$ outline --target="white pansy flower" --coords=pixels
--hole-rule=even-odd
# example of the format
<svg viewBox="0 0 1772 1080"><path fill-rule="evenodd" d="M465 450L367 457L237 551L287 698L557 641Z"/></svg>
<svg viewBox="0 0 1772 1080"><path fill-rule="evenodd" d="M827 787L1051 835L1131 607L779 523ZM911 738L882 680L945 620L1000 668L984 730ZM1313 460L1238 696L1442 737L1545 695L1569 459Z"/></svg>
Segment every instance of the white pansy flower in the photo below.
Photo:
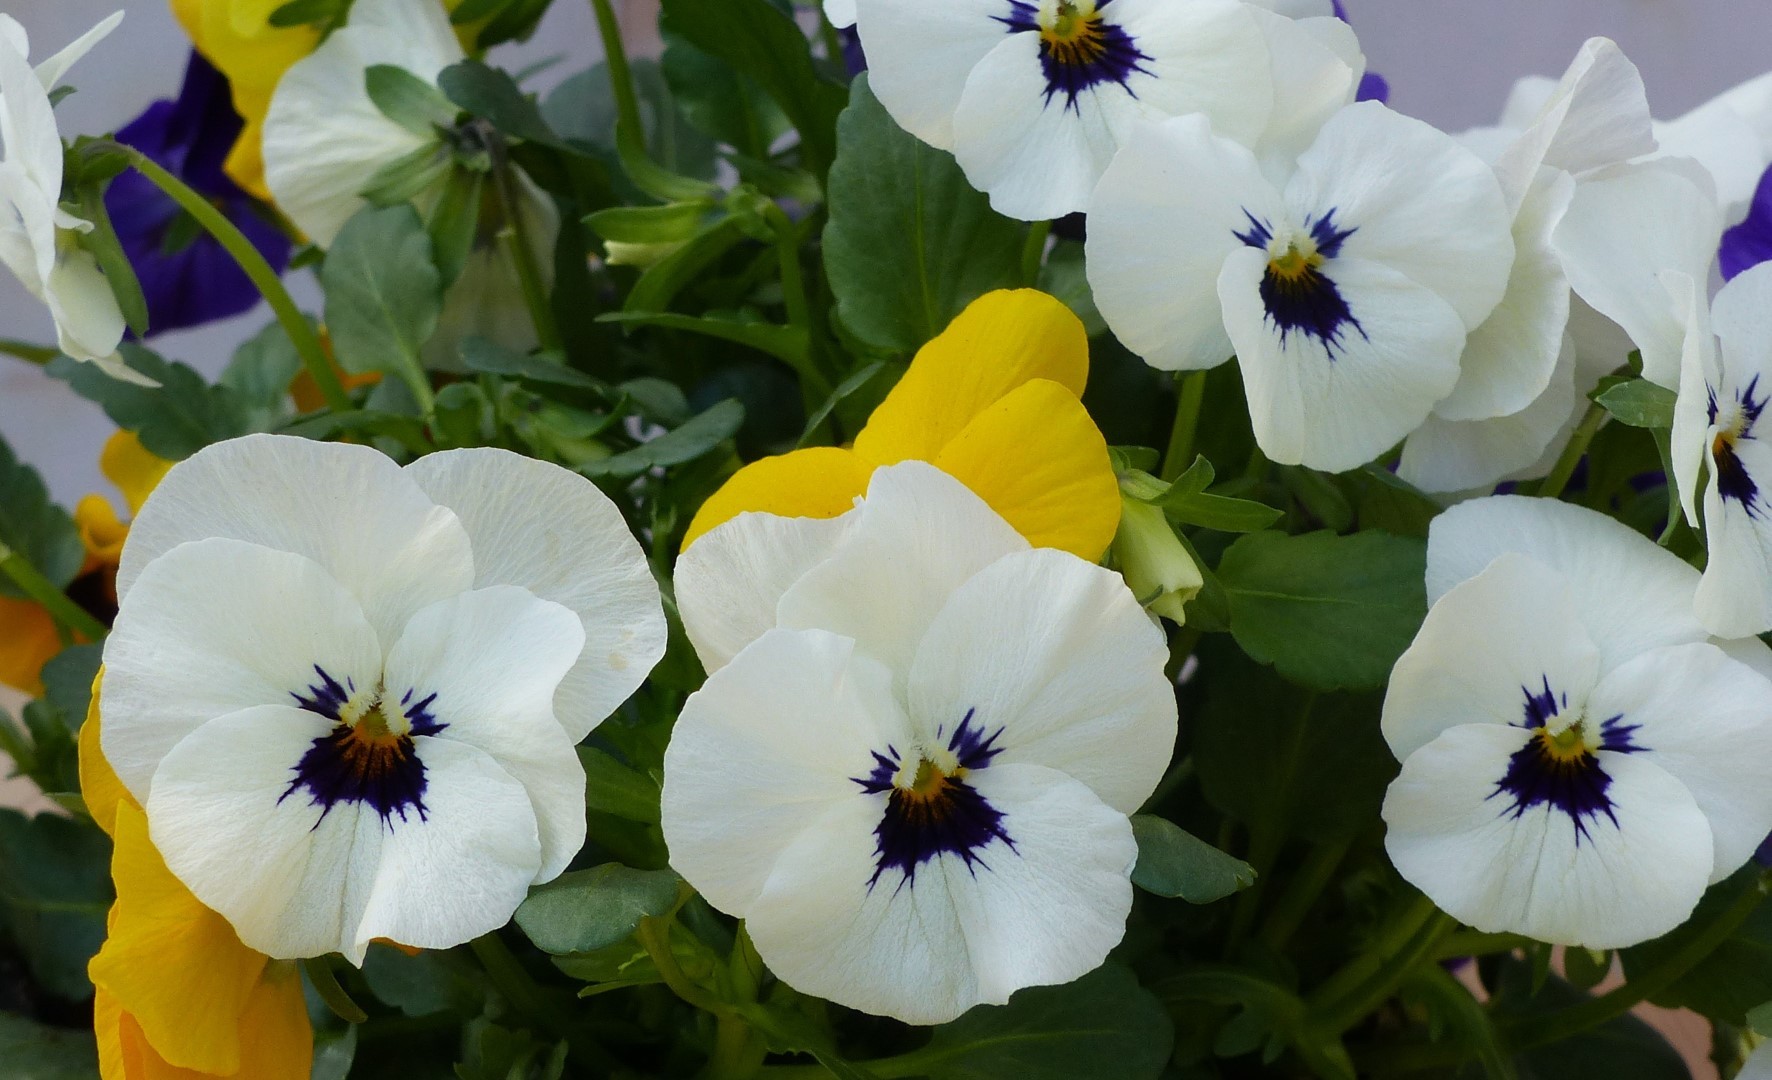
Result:
<svg viewBox="0 0 1772 1080"><path fill-rule="evenodd" d="M1746 81L1677 118L1656 124L1655 132L1661 155L1692 158L1704 166L1714 178L1727 223L1741 220L1772 157L1772 73Z"/></svg>
<svg viewBox="0 0 1772 1080"><path fill-rule="evenodd" d="M50 311L57 330L59 350L74 359L98 362L116 378L153 384L122 363L115 353L125 330L123 314L94 256L79 245L76 234L90 231L93 225L61 209L64 153L49 94L71 66L122 21L119 11L33 70L28 60L29 44L25 29L9 15L0 14L0 185L0 260Z"/></svg>
<svg viewBox="0 0 1772 1080"><path fill-rule="evenodd" d="M1403 767L1385 799L1386 848L1398 870L1446 912L1478 929L1595 948L1623 947L1661 935L1686 919L1707 887L1746 863L1772 826L1772 794L1760 769L1772 749L1772 683L1703 635L1689 609L1696 572L1652 542L1598 513L1551 500L1499 497L1466 503L1435 520L1430 536L1428 582L1432 606L1421 630L1392 673L1382 717L1383 734Z"/></svg>
<svg viewBox="0 0 1772 1080"><path fill-rule="evenodd" d="M1772 264L1761 264L1738 275L1717 295L1713 310L1707 313L1704 290L1689 279L1670 279L1670 287L1685 297L1690 328L1670 447L1682 506L1693 527L1703 526L1709 556L1696 597L1697 618L1714 633L1736 637L1772 631L1772 476L1772 418L1761 419L1772 393Z"/></svg>
<svg viewBox="0 0 1772 1080"><path fill-rule="evenodd" d="M857 0L823 0L823 14L835 28L846 29L854 25L857 18Z"/></svg>
<svg viewBox="0 0 1772 1080"><path fill-rule="evenodd" d="M1247 148L1217 135L1202 116L1183 117L1144 127L1105 174L1091 206L1087 267L1097 305L1120 340L1155 367L1168 370L1209 368L1236 356L1242 369L1255 435L1263 451L1275 461L1338 472L1365 464L1414 430L1455 387L1467 337L1501 301L1515 254L1506 199L1490 166L1435 129L1370 102L1346 107L1331 118L1282 184L1274 182Z"/></svg>
<svg viewBox="0 0 1772 1080"><path fill-rule="evenodd" d="M1098 178L1140 119L1203 112L1221 134L1253 144L1272 118L1274 61L1258 16L1265 13L1234 0L962 0L934 5L918 0L857 0L857 28L870 65L870 87L900 126L933 146L952 151L974 187L989 194L998 212L1034 221L1083 210Z"/></svg>
<svg viewBox="0 0 1772 1080"><path fill-rule="evenodd" d="M1128 817L1149 796L1172 754L1177 722L1173 687L1163 675L1164 638L1116 574L1055 549L1034 549L964 485L923 462L877 469L858 509L830 522L746 513L702 536L679 560L678 595L689 632L713 674L684 707L665 758L663 826L674 867L716 907L742 918L769 968L802 992L916 1024L944 1023L978 1003L1002 1003L1022 987L1067 982L1097 967L1123 935L1136 851Z"/></svg>
<svg viewBox="0 0 1772 1080"><path fill-rule="evenodd" d="M490 448L432 454L403 469L371 448L262 435L216 444L173 467L136 519L118 571L119 614L105 650L103 748L124 784L146 808L154 841L171 869L203 903L226 916L249 947L285 959L339 951L359 964L371 939L445 948L504 925L531 885L559 874L584 842L583 772L571 747L637 687L664 652L665 626L657 587L618 509L589 482L556 466Z"/></svg>

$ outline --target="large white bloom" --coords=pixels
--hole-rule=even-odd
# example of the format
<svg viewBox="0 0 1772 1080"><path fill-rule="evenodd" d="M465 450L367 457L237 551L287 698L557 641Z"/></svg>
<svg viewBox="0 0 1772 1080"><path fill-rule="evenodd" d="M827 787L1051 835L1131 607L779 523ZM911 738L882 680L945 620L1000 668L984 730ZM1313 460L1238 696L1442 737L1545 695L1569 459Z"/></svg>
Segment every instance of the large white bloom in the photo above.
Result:
<svg viewBox="0 0 1772 1080"><path fill-rule="evenodd" d="M1149 795L1171 757L1177 722L1173 688L1163 674L1165 640L1117 575L1061 551L1033 548L963 485L926 463L907 462L876 471L860 508L830 522L744 514L704 535L678 560L678 596L687 628L713 675L685 705L666 754L662 820L674 867L716 907L743 918L765 962L795 988L859 1009L924 1024L949 1021L976 1003L1003 1003L1020 987L1067 982L1098 966L1124 933L1136 852L1128 817Z"/></svg>
<svg viewBox="0 0 1772 1080"><path fill-rule="evenodd" d="M1763 781L1763 764L1772 753L1772 683L1743 661L1764 646L1711 642L1691 614L1697 572L1647 539L1601 514L1560 502L1509 496L1467 502L1436 519L1430 534L1427 585L1432 606L1419 635L1394 668L1383 711L1383 734L1403 766L1384 803L1388 852L1400 872L1450 914L1478 929L1598 948L1625 946L1663 934L1687 918L1706 887L1743 865L1772 826L1772 790Z"/></svg>
<svg viewBox="0 0 1772 1080"><path fill-rule="evenodd" d="M0 189L0 259L29 292L47 305L56 325L59 349L74 359L100 362L112 375L132 381L144 381L114 355L126 327L118 303L94 256L78 245L76 234L92 230L92 224L62 210L63 146L48 95L74 63L116 27L124 15L118 11L33 70L28 61L29 45L25 29L9 15L0 14Z"/></svg>
<svg viewBox="0 0 1772 1080"><path fill-rule="evenodd" d="M1508 205L1492 169L1450 137L1372 102L1338 111L1280 184L1268 176L1252 151L1216 134L1203 116L1182 117L1143 127L1105 174L1091 205L1087 266L1096 301L1118 337L1153 366L1169 370L1213 367L1236 355L1243 373L1256 438L1274 461L1336 471L1358 467L1408 435L1454 389L1469 332L1482 324L1503 296L1515 254Z"/></svg>
<svg viewBox="0 0 1772 1080"><path fill-rule="evenodd" d="M1712 312L1707 312L1703 288L1686 278L1670 279L1670 284L1685 297L1690 329L1670 448L1683 509L1693 527L1703 526L1709 556L1696 599L1698 619L1714 633L1735 637L1772 630L1772 467L1772 419L1761 420L1772 393L1772 264L1761 264L1738 275L1717 295Z"/></svg>
<svg viewBox="0 0 1772 1080"><path fill-rule="evenodd" d="M993 207L1006 215L1035 221L1084 209L1091 189L1139 119L1203 112L1221 134L1252 144L1261 137L1272 116L1275 62L1259 17L1266 13L1235 0L962 0L933 4L920 0L857 0L857 28L870 65L870 87L900 126L933 146L953 151L973 186L990 194Z"/></svg>
<svg viewBox="0 0 1772 1080"><path fill-rule="evenodd" d="M127 788L145 805L156 846L194 895L229 919L248 946L281 958L341 952L359 963L370 940L382 937L418 947L449 947L504 924L532 884L558 875L584 842L583 772L571 747L632 692L664 652L665 628L658 591L619 510L588 481L555 466L489 448L435 454L402 469L372 448L252 435L210 447L174 467L136 518L118 573L120 610L105 652L103 750Z"/></svg>

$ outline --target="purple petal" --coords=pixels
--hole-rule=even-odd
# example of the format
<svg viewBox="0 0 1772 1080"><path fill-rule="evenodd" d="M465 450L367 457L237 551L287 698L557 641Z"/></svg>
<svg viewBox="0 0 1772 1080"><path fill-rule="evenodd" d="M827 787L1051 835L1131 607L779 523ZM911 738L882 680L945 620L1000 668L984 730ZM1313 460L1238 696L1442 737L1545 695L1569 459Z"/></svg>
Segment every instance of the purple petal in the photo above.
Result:
<svg viewBox="0 0 1772 1080"><path fill-rule="evenodd" d="M1764 262L1772 261L1772 168L1769 168L1760 180L1746 219L1723 234L1719 254L1720 269L1726 281L1749 269Z"/></svg>

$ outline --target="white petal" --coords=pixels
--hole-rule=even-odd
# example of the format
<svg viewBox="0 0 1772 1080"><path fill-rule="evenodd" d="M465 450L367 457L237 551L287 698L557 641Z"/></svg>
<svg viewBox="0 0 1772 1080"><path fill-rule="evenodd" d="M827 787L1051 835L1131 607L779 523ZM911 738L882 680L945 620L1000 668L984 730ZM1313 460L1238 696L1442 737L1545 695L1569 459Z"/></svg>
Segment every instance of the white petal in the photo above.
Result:
<svg viewBox="0 0 1772 1080"><path fill-rule="evenodd" d="M106 646L102 689L104 754L131 792L143 800L156 769L175 745L207 721L254 706L292 707L322 680L316 666L340 684L371 694L381 673L381 646L356 601L316 563L302 556L219 537L184 544L151 563L120 609Z"/></svg>
<svg viewBox="0 0 1772 1080"><path fill-rule="evenodd" d="M1772 759L1772 683L1711 644L1698 643L1651 650L1605 675L1587 706L1594 721L1622 715L1622 723L1634 727L1631 742L1646 749L1643 756L1682 782L1709 820L1715 851L1711 882L1722 880L1746 862L1772 830L1772 786L1765 783L1765 762Z"/></svg>
<svg viewBox="0 0 1772 1080"><path fill-rule="evenodd" d="M423 949L446 949L504 927L527 894L531 883L552 876L541 872L536 809L529 791L492 757L477 748L444 738L417 738L415 751L429 773L423 818L397 821L382 841L378 871L345 955L360 965L370 942L380 938ZM577 790L582 805L582 782Z"/></svg>
<svg viewBox="0 0 1772 1080"><path fill-rule="evenodd" d="M1222 315L1216 283L1227 257L1245 246L1236 233L1249 228L1249 215L1272 222L1285 218L1280 194L1264 179L1253 155L1245 147L1214 135L1205 117L1188 116L1139 127L1104 175L1091 203L1085 265L1096 303L1117 337L1149 364L1167 370L1211 368L1228 360L1234 351Z"/></svg>
<svg viewBox="0 0 1772 1080"><path fill-rule="evenodd" d="M719 670L685 702L665 755L661 820L673 867L718 909L749 918L776 861L827 812L864 803L864 795L855 778L869 776L876 763L874 756L915 741L893 693L891 672L856 651L852 641L820 631L771 630ZM871 831L880 818L875 810L867 845L857 856L872 852Z"/></svg>
<svg viewBox="0 0 1772 1080"><path fill-rule="evenodd" d="M58 193L45 193L16 161L0 159L0 258L33 296L44 300L49 277L54 273L56 251L55 200Z"/></svg>
<svg viewBox="0 0 1772 1080"><path fill-rule="evenodd" d="M1497 557L1508 552L1525 553L1566 578L1583 625L1602 656L1602 669L1609 669L1636 654L1656 646L1706 640L1707 635L1691 611L1699 573L1676 556L1608 516L1562 501L1510 495L1471 500L1443 512L1430 526L1426 583L1430 605L1459 583L1477 575Z"/></svg>
<svg viewBox="0 0 1772 1080"><path fill-rule="evenodd" d="M1536 399L1519 412L1489 419L1462 421L1445 420L1435 413L1406 439L1396 475L1428 493L1486 491L1504 479L1519 479L1542 466L1546 473L1555 460L1546 460L1547 453L1572 415L1579 416L1578 402L1585 402L1575 392L1576 353L1572 339L1565 336L1564 346L1549 383Z"/></svg>
<svg viewBox="0 0 1772 1080"><path fill-rule="evenodd" d="M1611 39L1591 38L1581 48L1565 74L1525 130L1497 163L1497 171L1515 204L1520 202L1542 166L1577 174L1653 153L1656 147L1644 85L1636 67Z"/></svg>
<svg viewBox="0 0 1772 1080"><path fill-rule="evenodd" d="M348 25L330 35L313 53L296 62L279 81L266 114L263 142L266 181L281 208L318 246L328 247L345 221L365 204L359 193L379 168L425 145L425 141L385 116L368 96L364 78L370 66L393 65L433 84L441 69L463 58L444 11L430 0L370 0L352 7Z"/></svg>
<svg viewBox="0 0 1772 1080"><path fill-rule="evenodd" d="M857 18L857 0L823 0L823 13L835 28L845 29L855 25Z"/></svg>
<svg viewBox="0 0 1772 1080"><path fill-rule="evenodd" d="M312 712L278 705L251 708L210 721L176 746L162 765L146 805L152 839L174 874L206 905L227 918L247 946L276 958L291 959L352 950L351 943L375 879L386 831L378 813L341 801L327 813L291 784L297 762L334 727L333 722Z"/></svg>
<svg viewBox="0 0 1772 1080"><path fill-rule="evenodd" d="M927 628L958 586L1003 555L1028 549L1028 542L967 487L933 466L918 461L907 461L874 471L853 532L830 557L807 572L783 596L777 609L780 626L828 630L853 639L861 652L882 663L902 679Z"/></svg>
<svg viewBox="0 0 1772 1080"><path fill-rule="evenodd" d="M46 285L44 298L56 322L59 349L78 360L97 360L110 357L116 352L125 330L125 321L112 288L93 255L82 248L59 253Z"/></svg>
<svg viewBox="0 0 1772 1080"><path fill-rule="evenodd" d="M1037 34L1019 33L1003 38L972 70L953 118L954 153L970 184L990 195L993 208L1007 216L1025 220L1045 220L1084 210L1094 185L1109 164L1120 141L1115 129L1127 129L1141 110L1121 86L1108 85L1083 92L1071 106L1064 94L1050 95L1041 62L1041 38Z"/></svg>
<svg viewBox="0 0 1772 1080"><path fill-rule="evenodd" d="M1150 116L1178 116L1196 113L1208 116L1216 133L1250 146L1265 132L1274 107L1273 62L1260 14L1233 0L1116 0L1104 10L1106 19L1121 26L1149 59L1140 65L1147 73L1132 74L1126 87ZM1102 86L1096 92L1109 95L1117 88Z"/></svg>
<svg viewBox="0 0 1772 1080"><path fill-rule="evenodd" d="M1677 388L1684 335L1683 319L1659 278L1661 271L1678 270L1699 281L1707 281L1720 239L1722 222L1714 194L1692 178L1678 162L1667 160L1618 166L1583 179L1553 238L1573 290L1597 310L1624 328L1643 355L1643 375L1662 386Z"/></svg>
<svg viewBox="0 0 1772 1080"><path fill-rule="evenodd" d="M954 729L968 716L985 732L1002 729L998 763L1024 762L1060 770L1087 784L1103 802L1129 815L1147 799L1173 756L1176 726L1175 690L1165 674L1167 642L1117 574L1063 552L1042 549L1005 556L958 588L924 635L909 676L907 706L921 730Z"/></svg>
<svg viewBox="0 0 1772 1080"><path fill-rule="evenodd" d="M1002 1004L1021 987L1067 982L1097 967L1122 936L1131 901L1130 870L1137 852L1126 817L1104 806L1082 784L1053 771L1030 765L994 766L972 774L972 780L1000 812L1015 848L994 840L972 865L949 853L921 865L911 883L895 870L874 881L873 834L885 801L881 795L854 799L809 827L779 860L746 920L763 960L795 989L861 1010L921 1025L947 1022L977 1003Z"/></svg>
<svg viewBox="0 0 1772 1080"><path fill-rule="evenodd" d="M1299 159L1298 172L1285 190L1295 221L1315 220L1332 211L1339 226L1355 229L1342 246L1342 257L1379 262L1437 294L1453 307L1468 329L1477 327L1502 299L1515 254L1510 232L1511 215L1492 169L1450 137L1420 121L1396 113L1375 101L1345 107L1326 123L1316 143Z"/></svg>
<svg viewBox="0 0 1772 1080"><path fill-rule="evenodd" d="M181 543L218 535L308 556L351 591L383 641L393 641L412 614L425 605L469 589L474 581L473 553L467 534L453 512L432 502L392 460L370 447L260 434L213 444L173 467L135 518L118 570L117 591L124 602L146 564Z"/></svg>
<svg viewBox="0 0 1772 1080"><path fill-rule="evenodd" d="M1734 94L1765 95L1772 87L1772 79L1764 76L1709 102L1676 119L1655 125L1655 136L1659 144L1658 157L1683 157L1699 161L1712 175L1727 222L1738 222L1752 198L1772 148L1766 144L1761 127L1772 133L1772 120L1763 119L1758 125L1753 118L1764 114L1772 98L1746 104L1746 111L1737 106Z"/></svg>
<svg viewBox="0 0 1772 1080"><path fill-rule="evenodd" d="M48 95L23 53L8 46L0 47L0 147L4 148L6 162L17 166L41 194L40 198L52 206L59 200L63 167L62 144Z"/></svg>
<svg viewBox="0 0 1772 1080"><path fill-rule="evenodd" d="M1254 433L1264 453L1273 461L1335 472L1356 468L1380 455L1421 424L1458 379L1458 359L1466 339L1465 323L1441 296L1386 265L1353 257L1336 258L1322 271L1343 297L1356 324L1346 322L1333 350L1310 332L1284 330L1273 322L1260 292L1269 257L1262 249L1244 248L1227 260L1218 287L1227 325L1241 365Z"/></svg>
<svg viewBox="0 0 1772 1080"><path fill-rule="evenodd" d="M1722 380L1708 300L1702 284L1682 272L1670 271L1663 273L1663 283L1673 297L1685 328L1674 420L1669 440L1674 481L1687 522L1696 528L1701 523L1697 512L1698 487L1707 458L1712 431L1709 415L1710 388L1720 386Z"/></svg>
<svg viewBox="0 0 1772 1080"><path fill-rule="evenodd" d="M1708 560L1695 597L1696 618L1711 634L1726 638L1748 637L1772 629L1772 522L1766 519L1772 508L1772 447L1756 439L1739 439L1734 444L1735 457L1759 488L1753 514L1736 499L1725 499L1714 482L1707 484L1703 501Z"/></svg>
<svg viewBox="0 0 1772 1080"><path fill-rule="evenodd" d="M1578 619L1570 589L1563 577L1527 556L1510 554L1500 557L1482 573L1450 590L1433 605L1416 637L1394 667L1382 710L1381 729L1394 755L1402 761L1450 728L1479 723L1525 726L1531 713L1546 721L1542 695L1552 693L1557 716L1578 717L1599 673L1599 655Z"/></svg>
<svg viewBox="0 0 1772 1080"><path fill-rule="evenodd" d="M1352 27L1325 11L1322 17L1288 17L1258 13L1270 54L1274 104L1267 126L1255 146L1271 177L1288 177L1298 157L1312 143L1330 116L1354 101L1367 63Z"/></svg>
<svg viewBox="0 0 1772 1080"><path fill-rule="evenodd" d="M384 684L388 701L410 710L420 707L443 726L433 741L465 743L487 754L527 792L539 830L541 859L537 882L557 877L583 845L585 836L584 772L573 749L574 740L557 722L553 709L556 687L580 655L584 636L576 613L512 585L494 585L441 601L416 613L387 655Z"/></svg>
<svg viewBox="0 0 1772 1080"><path fill-rule="evenodd" d="M659 589L644 554L618 507L587 479L557 466L495 448L452 450L422 457L403 470L432 500L456 513L473 546L476 587L514 585L573 610L583 628L584 650L555 693L554 712L573 743L580 740L630 696L665 653L667 631Z"/></svg>
<svg viewBox="0 0 1772 1080"><path fill-rule="evenodd" d="M1732 376L1742 382L1767 366L1772 366L1772 311L1767 308L1772 299L1772 264L1760 264L1741 273L1718 293L1713 304L1712 318L1716 334L1723 341Z"/></svg>
<svg viewBox="0 0 1772 1080"><path fill-rule="evenodd" d="M1480 724L1453 728L1409 757L1385 798L1386 849L1401 874L1462 923L1484 932L1512 932L1553 943L1604 949L1632 945L1672 930L1689 916L1708 883L1712 864L1710 828L1685 786L1641 755L1601 752L1597 758L1611 780L1606 791L1616 823L1604 814L1587 819L1586 834L1578 833L1569 814L1540 803L1515 816L1508 794L1497 789L1512 755L1534 737L1521 729Z"/></svg>
<svg viewBox="0 0 1772 1080"><path fill-rule="evenodd" d="M67 71L96 45L111 33L123 20L124 12L119 10L107 17L55 54L36 66L36 75L45 91L52 90L61 82ZM20 55L29 55L21 37L20 42Z"/></svg>
<svg viewBox="0 0 1772 1080"><path fill-rule="evenodd" d="M1460 361L1460 380L1450 395L1435 406L1435 415L1446 420L1482 420L1515 414L1531 405L1547 388L1562 352L1570 307L1570 290L1550 238L1574 194L1575 182L1566 174L1545 169L1530 188L1514 220L1513 233L1516 255L1503 300L1490 316L1471 333Z"/></svg>
<svg viewBox="0 0 1772 1080"><path fill-rule="evenodd" d="M0 44L13 50L21 57L28 59L30 50L28 34L24 26L11 15L0 13Z"/></svg>
<svg viewBox="0 0 1772 1080"><path fill-rule="evenodd" d="M793 518L758 512L740 514L697 539L677 560L674 571L677 604L687 634L707 672L715 672L752 641L776 625L777 605L790 586L818 563L826 559L850 533L858 515L853 511L832 519Z"/></svg>
<svg viewBox="0 0 1772 1080"><path fill-rule="evenodd" d="M953 120L968 79L975 66L1011 31L1000 19L1010 13L1009 5L999 0L956 0L932 6L919 0L856 0L857 30L869 63L869 87L901 127L934 147L951 150L954 146Z"/></svg>

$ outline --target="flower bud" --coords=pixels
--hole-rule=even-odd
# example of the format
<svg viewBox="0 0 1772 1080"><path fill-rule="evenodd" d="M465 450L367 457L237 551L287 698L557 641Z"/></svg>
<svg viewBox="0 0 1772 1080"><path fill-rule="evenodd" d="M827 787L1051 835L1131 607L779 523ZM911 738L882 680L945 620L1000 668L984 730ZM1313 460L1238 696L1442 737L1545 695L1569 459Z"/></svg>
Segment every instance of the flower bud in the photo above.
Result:
<svg viewBox="0 0 1772 1080"><path fill-rule="evenodd" d="M1201 590L1203 579L1199 569L1160 508L1127 493L1123 484L1122 514L1119 528L1111 548L1113 560L1136 597L1148 610L1181 625L1185 623L1184 605Z"/></svg>

